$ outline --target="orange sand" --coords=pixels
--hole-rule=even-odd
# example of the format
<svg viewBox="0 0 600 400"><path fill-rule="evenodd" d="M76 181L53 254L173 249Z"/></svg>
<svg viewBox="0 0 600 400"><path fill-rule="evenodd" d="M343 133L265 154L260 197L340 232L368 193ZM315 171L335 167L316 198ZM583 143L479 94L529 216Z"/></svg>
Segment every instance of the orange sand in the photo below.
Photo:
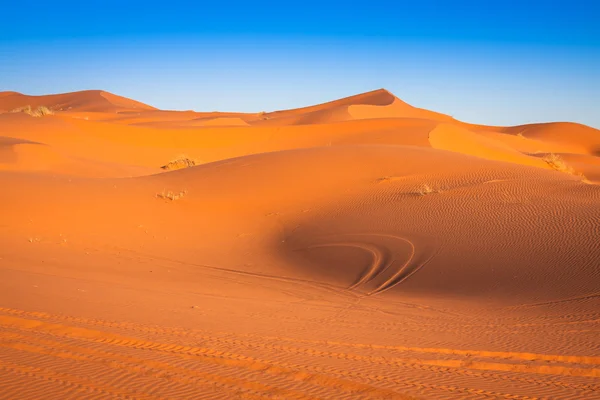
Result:
<svg viewBox="0 0 600 400"><path fill-rule="evenodd" d="M542 399L600 399L600 131L578 124L554 123L507 127L473 125L408 105L383 89L311 107L258 114L163 111L107 92L91 91L32 97L9 91L0 96L0 399L124 398L129 399ZM55 114L36 118L13 110L28 105L49 107ZM194 167L168 171L160 167L182 156L196 161Z"/></svg>

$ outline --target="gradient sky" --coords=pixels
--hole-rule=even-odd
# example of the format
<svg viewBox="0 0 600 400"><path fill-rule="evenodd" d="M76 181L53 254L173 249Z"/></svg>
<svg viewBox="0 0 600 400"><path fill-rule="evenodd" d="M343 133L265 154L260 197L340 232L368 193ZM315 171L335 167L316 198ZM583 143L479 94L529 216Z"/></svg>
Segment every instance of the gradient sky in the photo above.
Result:
<svg viewBox="0 0 600 400"><path fill-rule="evenodd" d="M63 1L55 2L6 2L0 9L0 90L12 90L28 94L45 94L90 89L102 89L165 109L193 109L199 111L266 111L310 105L383 87L414 106L449 114L464 121L497 125L511 125L543 121L574 121L600 128L600 1L529 0L371 1L352 6L350 2L315 1L291 2L214 2L142 1Z"/></svg>

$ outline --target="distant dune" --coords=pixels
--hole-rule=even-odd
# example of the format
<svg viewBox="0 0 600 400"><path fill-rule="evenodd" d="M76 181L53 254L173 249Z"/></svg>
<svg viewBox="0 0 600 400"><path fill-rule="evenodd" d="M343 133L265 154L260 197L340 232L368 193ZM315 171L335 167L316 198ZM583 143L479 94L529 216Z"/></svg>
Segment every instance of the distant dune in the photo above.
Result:
<svg viewBox="0 0 600 400"><path fill-rule="evenodd" d="M449 116L413 107L402 101L386 90L380 89L374 91L314 106L290 110L272 112L264 114L264 119L270 120L269 124L300 125L326 123L351 120L364 119L391 118L419 118L437 121L448 121L453 119Z"/></svg>
<svg viewBox="0 0 600 400"><path fill-rule="evenodd" d="M143 103L112 94L101 90L89 90L87 91L75 92L62 94L39 96L33 96L25 95L15 92L0 92L0 108L9 111L28 105L34 107L45 106L57 111L81 111L112 112L126 109L147 110L154 110L154 108Z"/></svg>
<svg viewBox="0 0 600 400"><path fill-rule="evenodd" d="M580 124L561 122L502 127L475 125L410 105L383 89L309 107L261 113L166 111L100 90L38 96L0 91L0 332L0 399L126 398L133 399L224 399L235 398L344 399L535 399L600 399L600 131ZM51 113L35 117L22 110L45 106ZM181 169L160 168L180 160Z"/></svg>

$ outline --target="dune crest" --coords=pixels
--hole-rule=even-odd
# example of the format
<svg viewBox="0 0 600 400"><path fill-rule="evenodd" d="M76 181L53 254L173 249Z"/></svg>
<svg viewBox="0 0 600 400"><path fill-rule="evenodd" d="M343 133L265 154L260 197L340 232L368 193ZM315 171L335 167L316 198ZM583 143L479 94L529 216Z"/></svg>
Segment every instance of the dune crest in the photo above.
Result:
<svg viewBox="0 0 600 400"><path fill-rule="evenodd" d="M281 123L288 125L315 124L361 119L398 118L420 118L434 120L453 120L449 116L414 107L402 101L385 89L379 89L374 91L352 96L338 100L328 102L313 106L290 110L278 111L266 114L267 118L273 121L269 124Z"/></svg>

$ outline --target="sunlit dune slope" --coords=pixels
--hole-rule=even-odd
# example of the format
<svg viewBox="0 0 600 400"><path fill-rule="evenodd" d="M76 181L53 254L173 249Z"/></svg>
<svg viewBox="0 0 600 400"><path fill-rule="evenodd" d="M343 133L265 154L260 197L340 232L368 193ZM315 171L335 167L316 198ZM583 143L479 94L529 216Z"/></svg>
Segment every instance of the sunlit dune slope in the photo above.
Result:
<svg viewBox="0 0 600 400"><path fill-rule="evenodd" d="M598 150L600 131L585 125L567 122L549 122L547 123L540 123L510 127L495 127L478 125L464 124L468 129L479 132L495 132L509 135L516 136L520 139L534 140L554 147L563 149L564 152L598 155Z"/></svg>
<svg viewBox="0 0 600 400"><path fill-rule="evenodd" d="M499 140L481 135L458 126L449 124L440 124L429 133L429 141L432 147L464 154L468 154L482 158L532 166L543 168L551 168L548 164L541 159L523 154Z"/></svg>
<svg viewBox="0 0 600 400"><path fill-rule="evenodd" d="M129 109L115 108L116 104L133 107L136 102L101 92L79 92L67 94L35 97L38 103L56 104L57 95L81 106L74 111L56 111L54 115L38 118L31 117L23 113L0 113L0 120L5 136L48 145L65 156L130 167L157 168L182 154L202 162L210 162L244 155L298 148L355 144L412 145L437 148L484 158L545 168L550 167L542 158L551 153L588 155L593 157L600 142L598 130L577 124L553 123L507 128L470 125L406 105L384 89L316 106L265 114L209 113L166 111L145 108ZM572 168L577 174L596 176L594 162ZM22 95L8 93L2 96L0 104L8 105L8 100ZM69 173L68 169L62 168L59 173Z"/></svg>

